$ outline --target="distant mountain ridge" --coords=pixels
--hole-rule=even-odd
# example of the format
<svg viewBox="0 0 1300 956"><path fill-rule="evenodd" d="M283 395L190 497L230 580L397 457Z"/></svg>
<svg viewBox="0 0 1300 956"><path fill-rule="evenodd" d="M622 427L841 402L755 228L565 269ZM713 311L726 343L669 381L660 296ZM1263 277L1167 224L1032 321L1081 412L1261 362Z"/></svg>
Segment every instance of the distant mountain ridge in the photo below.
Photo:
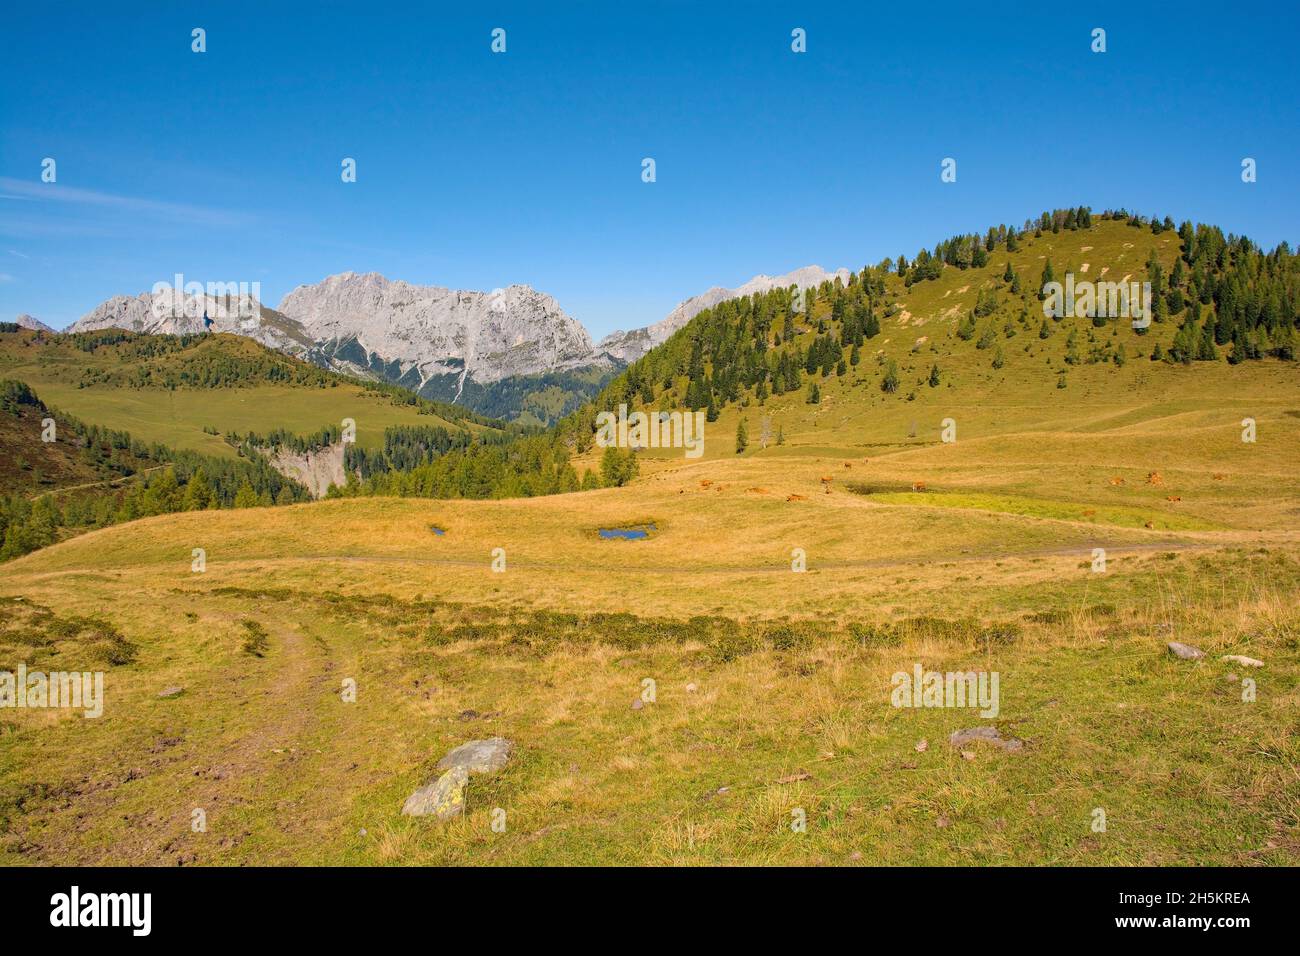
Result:
<svg viewBox="0 0 1300 956"><path fill-rule="evenodd" d="M67 329L69 333L118 328L149 334L234 333L332 370L399 384L427 398L462 403L485 414L550 423L596 393L613 374L664 341L703 310L729 298L794 285L805 288L838 278L847 284L850 271L827 272L819 266L807 266L781 276L757 275L735 289L715 287L681 302L663 320L645 328L616 332L595 343L581 322L567 314L552 296L522 284L484 292L415 285L374 273L345 272L291 290L273 310L248 295L180 294L171 289L134 296L119 295L101 303ZM529 402L533 389L547 393L544 402Z"/></svg>

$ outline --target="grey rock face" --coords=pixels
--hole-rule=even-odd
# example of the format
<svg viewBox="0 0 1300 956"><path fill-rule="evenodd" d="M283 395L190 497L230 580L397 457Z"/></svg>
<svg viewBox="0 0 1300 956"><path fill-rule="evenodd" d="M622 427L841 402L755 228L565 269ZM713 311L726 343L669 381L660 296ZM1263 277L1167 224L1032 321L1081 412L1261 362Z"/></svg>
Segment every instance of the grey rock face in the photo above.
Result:
<svg viewBox="0 0 1300 956"><path fill-rule="evenodd" d="M341 487L346 485L345 460L345 445L341 442L317 450L298 453L285 448L278 449L270 458L270 463L279 472L301 483L318 499L325 497L330 487L336 485Z"/></svg>
<svg viewBox="0 0 1300 956"><path fill-rule="evenodd" d="M485 293L409 284L372 273L361 275L352 272L331 276L318 284L296 288L282 299L278 311L295 321L318 343L354 341L362 351L399 364L403 375L414 369L422 382L434 376L460 372L485 384L506 377L591 365L598 359L586 328L564 312L554 298L521 284Z"/></svg>
<svg viewBox="0 0 1300 956"><path fill-rule="evenodd" d="M1170 653L1177 658L1189 660L1202 658L1205 656L1204 652L1193 646L1175 641L1170 641L1167 646Z"/></svg>
<svg viewBox="0 0 1300 956"><path fill-rule="evenodd" d="M22 328L38 331L49 332L54 332L52 328L29 314L23 313L16 317L15 322Z"/></svg>

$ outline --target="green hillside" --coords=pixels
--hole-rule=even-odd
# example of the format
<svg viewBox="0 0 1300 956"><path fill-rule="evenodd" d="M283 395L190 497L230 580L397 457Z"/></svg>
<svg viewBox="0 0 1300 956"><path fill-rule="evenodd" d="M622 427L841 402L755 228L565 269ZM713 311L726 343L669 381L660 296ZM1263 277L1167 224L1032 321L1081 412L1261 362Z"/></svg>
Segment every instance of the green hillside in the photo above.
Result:
<svg viewBox="0 0 1300 956"><path fill-rule="evenodd" d="M633 364L590 404L563 423L575 444L584 448L596 413L626 403L646 409L707 409L711 422L729 408L756 436L763 417L784 431L816 429L826 445L903 442L935 435L944 416L983 422L983 429L1012 430L1061 412L1065 404L1138 394L1173 399L1209 381L1231 393L1232 368L1244 362L1265 362L1285 382L1295 383L1295 346L1300 315L1300 259L1284 246L1269 253L1215 227L1138 219L1121 212L1096 216L1082 208L1045 213L1022 229L997 227L982 235L959 236L919 254L866 267L845 286L836 281L809 292L802 306L789 289L732 300L701 313L674 337ZM1078 282L1150 282L1153 300L1150 328L1135 328L1129 317L1046 317L1039 293L1046 282L1069 274ZM707 454L734 454L715 442Z"/></svg>
<svg viewBox="0 0 1300 956"><path fill-rule="evenodd" d="M47 403L94 424L130 431L137 439L222 457L235 457L235 450L221 437L227 433L264 433L282 429L306 435L353 418L359 447L375 449L383 447L385 428L401 425L440 425L448 428L497 429L496 423L460 407L423 400L396 386L352 380L282 354L245 338L231 335L155 336L107 330L73 335L42 335L30 332L0 333L0 376L23 381L36 389Z"/></svg>

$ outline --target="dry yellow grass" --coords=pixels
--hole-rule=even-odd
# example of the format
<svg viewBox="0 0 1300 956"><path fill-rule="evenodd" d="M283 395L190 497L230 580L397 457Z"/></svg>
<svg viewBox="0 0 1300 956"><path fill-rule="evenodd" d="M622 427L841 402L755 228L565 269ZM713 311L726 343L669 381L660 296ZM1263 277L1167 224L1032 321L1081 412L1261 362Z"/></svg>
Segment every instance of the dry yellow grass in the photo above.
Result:
<svg viewBox="0 0 1300 956"><path fill-rule="evenodd" d="M98 531L0 566L0 596L20 596L60 616L104 614L138 647L137 660L108 670L108 711L101 721L29 712L0 714L0 861L11 863L305 863L410 864L627 863L1295 864L1300 861L1297 806L1300 552L1300 451L1281 365L1194 370L1183 386L1083 390L1068 403L1029 391L1016 406L968 401L957 410L958 442L938 442L943 400L850 405L834 380L824 389L831 409L771 401L787 442L734 455L735 408L710 425L704 460L649 456L632 486L542 499L502 501L334 500L284 508L170 515ZM983 722L968 710L891 707L891 675L925 669L998 671L1003 682L998 729L1028 742L1022 755L979 747L967 758L946 745L951 731ZM505 771L470 782L467 816L446 826L399 816L402 802L453 745L497 733L517 742ZM260 622L270 639L264 659L242 652L242 619ZM654 522L658 530L643 541L600 540L596 529ZM1164 650L1172 638L1202 647L1204 661L1174 661ZM1267 662L1251 674L1218 658L1241 653ZM1245 408L1258 420L1258 443L1239 441ZM357 703L339 700L344 677L358 681ZM206 549L207 572L191 573L191 549ZM190 830L193 808L207 810L207 833ZM632 710L649 677L657 699ZM505 573L492 571L493 548L506 551ZM1110 821L1104 834L1091 828L1097 807ZM156 697L169 684L186 687L174 701ZM1091 568L1097 547L1107 550L1104 574ZM494 810L506 811L506 831L491 828ZM799 548L809 570L791 570Z"/></svg>

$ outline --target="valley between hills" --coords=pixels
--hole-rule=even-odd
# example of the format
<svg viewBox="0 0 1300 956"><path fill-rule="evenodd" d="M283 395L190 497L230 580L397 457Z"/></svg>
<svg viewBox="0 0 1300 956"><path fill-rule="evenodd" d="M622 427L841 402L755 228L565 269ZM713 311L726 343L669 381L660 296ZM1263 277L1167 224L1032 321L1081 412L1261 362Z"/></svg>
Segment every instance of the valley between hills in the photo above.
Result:
<svg viewBox="0 0 1300 956"><path fill-rule="evenodd" d="M550 425L505 420L297 358L235 334L154 335L107 327L68 335L17 327L0 331L5 559L0 565L0 669L103 669L105 715L0 709L0 862L7 864L763 864L1294 865L1300 861L1300 611L1300 380L1293 347L1300 314L1300 264L1290 249L1261 250L1218 229L1081 209L1061 210L807 287L777 287L712 302ZM1064 275L1151 281L1154 320L1044 316L1038 290ZM405 800L439 773L438 758L469 740L508 739L510 760L464 786L462 810L447 821L401 813ZM599 448L594 416L617 407L705 414L705 450ZM920 664L926 671L998 673L999 712L894 705L892 681ZM320 499L272 465L274 453L312 454L336 447L345 476ZM601 537L602 529L646 529L633 541ZM58 441L40 440L44 421L56 421Z"/></svg>

